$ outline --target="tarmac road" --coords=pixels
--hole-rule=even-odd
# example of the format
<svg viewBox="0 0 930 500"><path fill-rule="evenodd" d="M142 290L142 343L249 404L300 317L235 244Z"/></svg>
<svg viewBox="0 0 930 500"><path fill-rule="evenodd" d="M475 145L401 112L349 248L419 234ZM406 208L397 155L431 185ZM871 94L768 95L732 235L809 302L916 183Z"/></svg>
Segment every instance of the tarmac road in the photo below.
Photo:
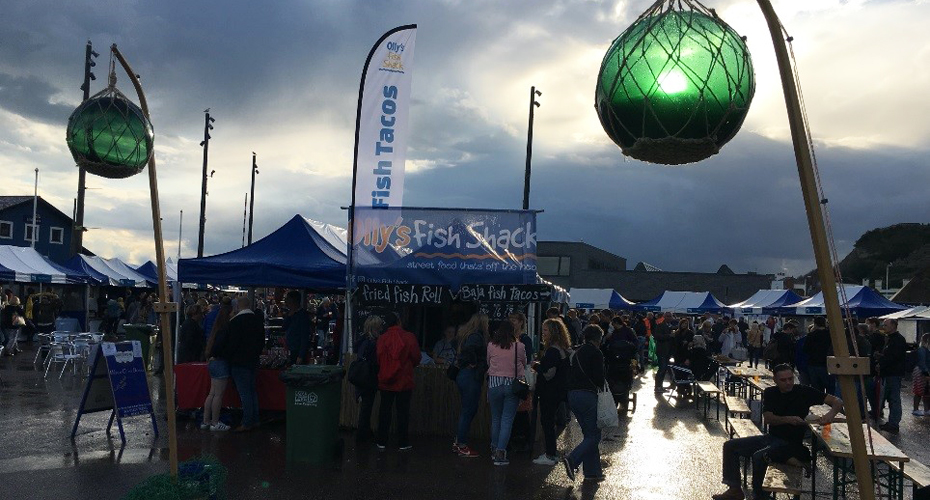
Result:
<svg viewBox="0 0 930 500"><path fill-rule="evenodd" d="M404 452L389 448L381 453L371 444L356 447L350 433L344 433L345 449L342 460L330 467L301 466L289 469L285 462L285 427L282 415L264 414L261 428L248 434L214 433L200 430L194 421L179 420L179 456L183 460L205 452L217 456L229 470L227 489L229 499L339 498L352 499L595 499L707 499L720 490L721 448L725 438L723 426L712 417L704 421L691 404L654 396L650 374L637 389L639 403L636 412L600 444L606 480L599 482L569 481L561 466L547 467L530 463L541 451L540 441L534 453L515 453L508 467L493 467L488 457L487 443L477 445L481 458L463 459L450 452L450 437L414 437L412 450ZM59 382L55 373L46 378L32 363L35 352L24 342L25 352L17 356L0 358L0 500L55 499L119 499L146 477L168 471L160 377L151 379L162 436L154 439L149 419L137 416L126 421L127 446L122 447L116 429L110 437L105 431L108 412L86 415L73 443L69 437L84 383L67 372ZM885 436L911 456L930 465L930 417L920 418L910 415L910 394L902 394L905 411L899 436ZM574 423L560 438L560 450L567 450L582 437ZM825 460L819 460L818 489L824 493L833 475Z"/></svg>

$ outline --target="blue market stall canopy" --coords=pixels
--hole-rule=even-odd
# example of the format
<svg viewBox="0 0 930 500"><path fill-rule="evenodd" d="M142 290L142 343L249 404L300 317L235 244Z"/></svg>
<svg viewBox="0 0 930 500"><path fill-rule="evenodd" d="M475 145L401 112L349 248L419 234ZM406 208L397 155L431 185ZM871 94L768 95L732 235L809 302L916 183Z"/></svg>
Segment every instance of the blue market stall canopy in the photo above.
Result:
<svg viewBox="0 0 930 500"><path fill-rule="evenodd" d="M724 310L727 306L722 303L709 292L697 292L665 291L659 296L649 301L637 304L633 308L640 311L663 312L670 312L684 314L702 314L708 312L718 313Z"/></svg>
<svg viewBox="0 0 930 500"><path fill-rule="evenodd" d="M777 314L782 306L795 303L803 300L803 298L791 290L760 290L749 298L741 302L733 304L729 306L733 311L735 316L770 314Z"/></svg>
<svg viewBox="0 0 930 500"><path fill-rule="evenodd" d="M149 261L135 269L135 271L144 276L148 281L158 284L158 271L157 266L153 261ZM172 282L177 282L178 278L177 265L173 262L171 258L167 258L165 264L167 281Z"/></svg>
<svg viewBox="0 0 930 500"><path fill-rule="evenodd" d="M96 256L76 255L65 264L64 269L87 276L87 282L108 286L116 286L141 288L149 286L150 282L142 275L118 259L105 259Z"/></svg>
<svg viewBox="0 0 930 500"><path fill-rule="evenodd" d="M907 309L907 307L892 302L871 288L859 285L842 285L847 300L845 304L841 304L841 308L844 315L847 308L851 311L851 314L859 318L864 318L889 314ZM822 291L809 298L780 308L781 314L796 315L826 315L826 310Z"/></svg>
<svg viewBox="0 0 930 500"><path fill-rule="evenodd" d="M464 284L535 284L537 280L536 263L536 212L519 210L473 210L397 207L376 209L358 206L355 211L352 267L349 271L355 283L382 283L440 285L456 290Z"/></svg>
<svg viewBox="0 0 930 500"><path fill-rule="evenodd" d="M79 283L80 279L75 276L69 276L66 270L52 263L31 247L23 247L8 245L0 245L0 280L27 283L51 283L60 284Z"/></svg>
<svg viewBox="0 0 930 500"><path fill-rule="evenodd" d="M342 247L337 246L340 229L295 215L291 220L269 235L246 247L222 254L196 259L181 259L178 264L178 280L184 283L255 286L276 286L328 290L345 289L346 279L345 236L342 237Z"/></svg>

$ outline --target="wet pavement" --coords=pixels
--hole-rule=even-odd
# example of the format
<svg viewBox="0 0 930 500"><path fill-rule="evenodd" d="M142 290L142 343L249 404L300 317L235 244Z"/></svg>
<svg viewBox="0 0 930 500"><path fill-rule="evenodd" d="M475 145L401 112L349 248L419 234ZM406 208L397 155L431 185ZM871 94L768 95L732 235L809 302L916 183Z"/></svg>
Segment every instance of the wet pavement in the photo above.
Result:
<svg viewBox="0 0 930 500"><path fill-rule="evenodd" d="M182 460L207 452L218 457L228 469L227 493L230 499L318 498L381 499L489 498L496 499L706 499L720 490L721 448L726 436L722 425L713 418L703 420L692 404L652 395L652 375L647 375L636 386L639 401L637 411L606 437L600 448L606 477L603 482L569 481L562 466L546 467L530 463L541 451L540 441L534 453L513 453L509 467L494 467L488 458L486 442L476 447L483 457L465 460L450 452L451 437L414 437L412 451L390 449L380 452L372 445L356 446L350 433L343 433L345 445L343 458L332 466L288 468L285 462L285 425L282 414L264 414L262 427L248 434L213 433L200 430L193 420L179 420L179 455ZM67 372L59 382L56 372L43 379L43 372L32 365L35 352L26 344L24 353L12 358L0 358L0 500L66 498L103 500L120 498L146 477L167 471L166 429L159 377L151 378L161 437L154 438L148 417L136 417L125 420L127 443L122 447L115 425L111 436L105 432L109 412L85 415L74 442L69 438L84 381ZM913 458L930 465L930 419L910 416L910 395L902 395L905 411L899 436L885 436ZM818 474L819 497L826 497L833 471L820 459ZM581 439L580 430L573 423L560 438L560 450L566 451Z"/></svg>

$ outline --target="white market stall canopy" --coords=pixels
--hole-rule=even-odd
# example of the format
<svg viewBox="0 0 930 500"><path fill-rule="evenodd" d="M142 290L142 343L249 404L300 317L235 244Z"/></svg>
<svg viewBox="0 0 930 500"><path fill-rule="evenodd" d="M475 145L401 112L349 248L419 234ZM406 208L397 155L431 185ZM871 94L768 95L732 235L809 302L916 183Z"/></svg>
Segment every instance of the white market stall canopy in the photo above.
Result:
<svg viewBox="0 0 930 500"><path fill-rule="evenodd" d="M894 319L898 320L911 319L923 319L930 320L930 306L919 306L879 317L882 319Z"/></svg>
<svg viewBox="0 0 930 500"><path fill-rule="evenodd" d="M609 309L616 310L631 309L635 304L625 298L613 289L573 288L569 290L569 304L573 307L583 309Z"/></svg>
<svg viewBox="0 0 930 500"><path fill-rule="evenodd" d="M95 256L77 255L66 263L64 267L87 275L95 282L102 285L143 288L149 286L149 282L146 277L116 258L106 259Z"/></svg>
<svg viewBox="0 0 930 500"><path fill-rule="evenodd" d="M698 292L666 291L654 299L635 305L634 309L641 311L662 312L670 312L682 314L702 314L708 312L713 312L718 313L724 310L727 306L714 297L710 292Z"/></svg>
<svg viewBox="0 0 930 500"><path fill-rule="evenodd" d="M804 299L791 290L780 289L782 290L760 290L744 301L733 304L727 307L732 308L735 316L751 315L774 314L778 313L780 307L802 301Z"/></svg>
<svg viewBox="0 0 930 500"><path fill-rule="evenodd" d="M74 283L73 279L69 280L64 269L59 268L51 263L34 249L30 247L23 247L8 245L0 245L0 280L29 283L48 283L63 284Z"/></svg>

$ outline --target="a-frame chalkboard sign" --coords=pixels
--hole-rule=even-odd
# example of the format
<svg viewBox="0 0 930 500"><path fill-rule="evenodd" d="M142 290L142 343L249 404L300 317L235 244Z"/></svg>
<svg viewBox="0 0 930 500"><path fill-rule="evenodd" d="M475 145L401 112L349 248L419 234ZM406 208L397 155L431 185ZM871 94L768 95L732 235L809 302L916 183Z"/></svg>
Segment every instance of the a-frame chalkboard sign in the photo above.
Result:
<svg viewBox="0 0 930 500"><path fill-rule="evenodd" d="M152 422L154 437L159 435L143 362L141 345L139 341L113 343L103 342L95 352L91 372L86 385L71 435L72 439L75 437L82 414L111 410L111 414L107 428L108 434L115 418L116 419L122 442L126 441L122 423L122 418L145 414L149 414Z"/></svg>

